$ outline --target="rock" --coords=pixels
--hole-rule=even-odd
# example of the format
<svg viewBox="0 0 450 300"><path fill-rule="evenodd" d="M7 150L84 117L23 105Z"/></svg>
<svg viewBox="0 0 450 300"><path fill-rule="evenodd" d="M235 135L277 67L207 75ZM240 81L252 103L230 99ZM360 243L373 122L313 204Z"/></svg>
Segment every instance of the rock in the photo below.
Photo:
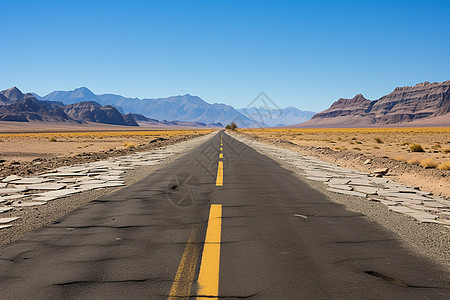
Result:
<svg viewBox="0 0 450 300"><path fill-rule="evenodd" d="M374 174L385 175L388 173L389 169L390 168L379 168L381 169L377 169L373 171Z"/></svg>
<svg viewBox="0 0 450 300"><path fill-rule="evenodd" d="M371 164L372 161L370 159L366 159L368 160L364 161L364 165Z"/></svg>

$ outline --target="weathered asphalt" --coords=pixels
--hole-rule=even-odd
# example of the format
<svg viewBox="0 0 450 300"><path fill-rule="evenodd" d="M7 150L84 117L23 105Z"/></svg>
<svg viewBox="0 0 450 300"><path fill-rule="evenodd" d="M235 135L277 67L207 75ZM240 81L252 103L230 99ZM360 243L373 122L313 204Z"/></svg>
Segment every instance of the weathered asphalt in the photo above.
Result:
<svg viewBox="0 0 450 300"><path fill-rule="evenodd" d="M223 133L224 173L222 188L215 185L221 132L211 139L168 166L164 167L137 183L91 202L49 225L26 235L20 240L0 249L0 299L167 299L189 238L200 254L196 259L190 296L195 297L197 290L196 280L200 267L201 254L211 204L222 204L222 231L220 265L219 298L284 299L450 299L450 277L448 271L411 252L392 234L358 214L348 211L341 205L334 203L267 157ZM186 295L174 295L183 300Z"/></svg>

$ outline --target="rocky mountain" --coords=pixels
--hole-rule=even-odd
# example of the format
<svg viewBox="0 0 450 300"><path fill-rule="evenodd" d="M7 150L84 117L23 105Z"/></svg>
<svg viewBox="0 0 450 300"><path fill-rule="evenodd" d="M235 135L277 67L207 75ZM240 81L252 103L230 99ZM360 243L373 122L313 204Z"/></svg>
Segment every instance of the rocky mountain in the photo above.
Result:
<svg viewBox="0 0 450 300"><path fill-rule="evenodd" d="M0 92L0 120L5 121L27 122L32 121L59 122L74 122L79 123L92 122L118 125L139 126L132 117L125 117L115 108L111 106L102 106L95 102L84 102L65 105L61 102L44 100L38 100L31 93L24 94L15 87Z"/></svg>
<svg viewBox="0 0 450 300"><path fill-rule="evenodd" d="M258 127L259 124L238 111L231 106L217 103L212 104L208 103L199 97L190 95L189 94L164 98L150 99L128 98L119 95L109 94L96 95L85 87L66 92L60 91L54 92L42 97L35 95L41 99L56 101L60 101L66 104L83 101L94 101L104 105L111 105L115 107L123 113L136 113L144 115L149 118L160 120L172 120L192 122L199 122L209 124L215 123L228 124L234 121L241 127Z"/></svg>
<svg viewBox="0 0 450 300"><path fill-rule="evenodd" d="M135 120L130 116L125 117L115 108L109 105L102 106L94 101L88 101L86 102L82 102L66 105L63 108L65 113L70 117L75 120L80 120L90 122L109 124L131 126L138 126Z"/></svg>
<svg viewBox="0 0 450 300"><path fill-rule="evenodd" d="M11 121L22 122L37 121L58 122L77 121L79 120L74 120L67 116L61 105L55 102L47 101L41 101L29 95L12 104L0 106L0 121Z"/></svg>
<svg viewBox="0 0 450 300"><path fill-rule="evenodd" d="M25 96L17 87L13 87L11 88L0 92L0 105L7 105L18 101L24 98Z"/></svg>
<svg viewBox="0 0 450 300"><path fill-rule="evenodd" d="M313 116L311 120L306 122L294 125L291 127L362 127L382 125L409 125L413 126L422 124L440 126L445 125L450 127L450 81L446 81L441 83L434 82L434 83L427 82L416 84L415 86L399 87L395 88L393 92L376 100L372 101L364 98L360 93L351 99L340 99L333 103L331 107Z"/></svg>
<svg viewBox="0 0 450 300"><path fill-rule="evenodd" d="M294 107L289 107L281 109L272 109L252 107L250 108L244 108L238 109L238 111L256 121L266 124L271 127L285 126L288 125L303 122L310 120L312 116L314 116L315 112L309 111L303 111L298 109Z"/></svg>

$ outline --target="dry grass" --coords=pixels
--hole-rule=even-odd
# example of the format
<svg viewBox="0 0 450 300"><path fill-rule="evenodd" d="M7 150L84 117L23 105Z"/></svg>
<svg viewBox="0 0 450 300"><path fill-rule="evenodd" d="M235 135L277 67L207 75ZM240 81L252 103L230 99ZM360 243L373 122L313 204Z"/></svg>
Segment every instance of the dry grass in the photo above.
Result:
<svg viewBox="0 0 450 300"><path fill-rule="evenodd" d="M416 159L411 159L407 161L407 163L412 164L417 164L415 165L420 164L420 160Z"/></svg>
<svg viewBox="0 0 450 300"><path fill-rule="evenodd" d="M444 170L450 170L450 161L448 161L441 163L437 168L437 169Z"/></svg>
<svg viewBox="0 0 450 300"><path fill-rule="evenodd" d="M54 137L52 137L47 140L50 142L57 142L57 139Z"/></svg>
<svg viewBox="0 0 450 300"><path fill-rule="evenodd" d="M162 130L140 131L110 131L88 132L51 132L47 133L43 132L37 133L6 133L0 134L0 138L5 138L9 139L14 138L47 138L45 139L58 138L83 138L98 139L114 137L134 137L157 136L173 136L191 134L200 133L204 133L206 134L211 132L214 130L206 129L202 129L200 130Z"/></svg>
<svg viewBox="0 0 450 300"><path fill-rule="evenodd" d="M423 159L420 163L421 166L425 168L435 168L439 165L438 164L434 159L428 158L427 159Z"/></svg>
<svg viewBox="0 0 450 300"><path fill-rule="evenodd" d="M377 137L373 139L375 140L375 141L380 144L384 143L382 139L378 137Z"/></svg>
<svg viewBox="0 0 450 300"><path fill-rule="evenodd" d="M123 145L125 148L136 148L136 144L132 142L124 142Z"/></svg>
<svg viewBox="0 0 450 300"><path fill-rule="evenodd" d="M431 146L432 149L437 149L441 148L441 145L438 143L434 144L436 145Z"/></svg>
<svg viewBox="0 0 450 300"><path fill-rule="evenodd" d="M409 146L410 151L413 152L425 152L424 147L423 149L422 145L414 143Z"/></svg>
<svg viewBox="0 0 450 300"><path fill-rule="evenodd" d="M396 159L394 160L401 162L408 162L407 158L406 158L403 156L398 156L394 158Z"/></svg>

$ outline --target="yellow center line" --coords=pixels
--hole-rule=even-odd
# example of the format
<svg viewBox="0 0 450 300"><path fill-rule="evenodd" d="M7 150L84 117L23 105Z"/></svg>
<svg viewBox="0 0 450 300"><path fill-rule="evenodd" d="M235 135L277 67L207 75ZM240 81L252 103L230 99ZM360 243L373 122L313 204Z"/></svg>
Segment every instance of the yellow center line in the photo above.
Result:
<svg viewBox="0 0 450 300"><path fill-rule="evenodd" d="M218 164L218 168L216 182L216 186L223 186L223 161L219 160Z"/></svg>
<svg viewBox="0 0 450 300"><path fill-rule="evenodd" d="M198 281L197 299L218 299L219 283L220 252L221 234L221 229L222 205L216 204L218 205L211 205L205 241L203 251Z"/></svg>
<svg viewBox="0 0 450 300"><path fill-rule="evenodd" d="M174 281L171 288L168 300L183 299L189 299L191 290L191 287L194 280L196 266L200 252L200 247L195 241L198 232L198 228L193 228L181 259Z"/></svg>
<svg viewBox="0 0 450 300"><path fill-rule="evenodd" d="M221 154L220 152L219 156L218 169L217 173L216 182L216 186L223 186L223 147L220 147ZM222 133L221 135L221 145L222 143Z"/></svg>

